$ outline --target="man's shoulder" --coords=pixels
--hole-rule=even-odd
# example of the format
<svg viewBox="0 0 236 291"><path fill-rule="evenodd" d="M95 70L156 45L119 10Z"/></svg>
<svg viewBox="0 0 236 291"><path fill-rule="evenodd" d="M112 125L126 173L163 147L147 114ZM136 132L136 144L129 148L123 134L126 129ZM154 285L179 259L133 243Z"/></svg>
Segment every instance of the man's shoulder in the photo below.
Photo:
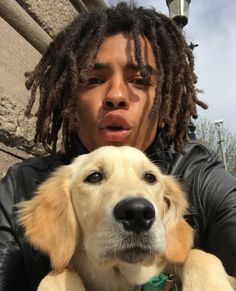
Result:
<svg viewBox="0 0 236 291"><path fill-rule="evenodd" d="M16 171L21 171L29 167L31 168L35 168L37 170L42 171L47 170L47 169L49 166L51 159L52 161L52 156L39 156L35 157L31 157L26 159L21 162L15 164L10 167Z"/></svg>
<svg viewBox="0 0 236 291"><path fill-rule="evenodd" d="M21 162L12 165L8 170L6 177L10 178L12 182L13 183L19 187L21 184L28 180L29 182L34 176L34 180L36 178L40 180L42 179L41 177L45 175L49 170L52 158L51 156L41 156L39 157L31 157Z"/></svg>
<svg viewBox="0 0 236 291"><path fill-rule="evenodd" d="M185 154L176 156L172 169L170 174L172 174L179 178L183 183L184 188L190 197L191 196L190 202L195 200L195 204L199 209L198 201L207 201L208 198L212 201L216 201L215 203L222 201L223 197L227 197L228 194L236 190L236 178L232 176L229 172L225 170L223 163L217 158L217 154L211 149L207 146L201 143L195 142L194 141L186 144L185 150Z"/></svg>
<svg viewBox="0 0 236 291"><path fill-rule="evenodd" d="M206 145L202 143L195 141L189 141L191 142L186 142L184 149L184 153L178 153L174 154L174 158L173 165L171 170L171 174L176 175L180 175L186 171L194 170L194 171L198 169L199 170L210 165L216 164L220 163L218 162L216 153L210 148Z"/></svg>
<svg viewBox="0 0 236 291"><path fill-rule="evenodd" d="M29 199L32 195L37 186L47 178L53 170L62 165L66 163L66 158L62 155L49 155L47 156L31 157L19 163L17 163L11 166L8 171L2 182L9 185L11 184L13 188L11 190L15 192L15 197L19 197L15 200L18 200L25 196L24 200L25 199Z"/></svg>
<svg viewBox="0 0 236 291"><path fill-rule="evenodd" d="M216 158L216 152L212 149L206 144L198 141L190 141L185 143L185 147L184 149L186 154L189 154L194 155L195 158L203 158L207 160L205 161L209 161L215 158Z"/></svg>
<svg viewBox="0 0 236 291"><path fill-rule="evenodd" d="M12 170L19 173L20 172L28 171L28 170L32 171L43 172L50 171L54 169L63 164L67 163L66 157L65 156L60 154L55 154L57 155L49 155L43 156L31 157L19 163L14 164L11 168L12 168Z"/></svg>

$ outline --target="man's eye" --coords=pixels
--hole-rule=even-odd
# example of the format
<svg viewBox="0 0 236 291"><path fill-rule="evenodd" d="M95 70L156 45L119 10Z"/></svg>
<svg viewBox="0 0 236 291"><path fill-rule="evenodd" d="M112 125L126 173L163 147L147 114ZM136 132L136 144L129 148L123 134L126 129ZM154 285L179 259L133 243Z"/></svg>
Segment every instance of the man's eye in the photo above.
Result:
<svg viewBox="0 0 236 291"><path fill-rule="evenodd" d="M140 86L140 88L145 87L149 87L151 84L150 78L136 78L130 81L130 83L131 83L135 86L139 88Z"/></svg>
<svg viewBox="0 0 236 291"><path fill-rule="evenodd" d="M103 179L104 178L104 174L100 172L94 172L92 173L85 178L84 182L94 184L100 183Z"/></svg>
<svg viewBox="0 0 236 291"><path fill-rule="evenodd" d="M104 83L104 80L98 77L89 77L87 80L86 85L90 86L91 85L98 85Z"/></svg>

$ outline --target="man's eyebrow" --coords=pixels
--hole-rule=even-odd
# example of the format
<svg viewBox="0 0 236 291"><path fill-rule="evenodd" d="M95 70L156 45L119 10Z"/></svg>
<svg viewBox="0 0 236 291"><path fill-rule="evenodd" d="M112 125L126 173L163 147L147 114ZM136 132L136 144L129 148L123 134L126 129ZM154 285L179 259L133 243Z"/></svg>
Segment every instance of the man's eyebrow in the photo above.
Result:
<svg viewBox="0 0 236 291"><path fill-rule="evenodd" d="M110 68L109 67L109 65L110 64L97 62L93 64L92 69L97 70L101 70ZM158 73L157 69L148 64L144 64L144 66L148 73L155 75L159 74ZM127 69L135 71L140 71L138 64L132 63L128 63L126 67L127 67Z"/></svg>
<svg viewBox="0 0 236 291"><path fill-rule="evenodd" d="M98 70L102 69L106 69L110 67L109 66L107 63L101 63L97 62L93 64L92 69Z"/></svg>
<svg viewBox="0 0 236 291"><path fill-rule="evenodd" d="M152 75L152 74L157 75L158 73L157 69L148 64L143 64L144 67L147 71L149 73ZM135 71L140 71L140 69L138 65L139 64L129 63L127 66L127 68Z"/></svg>

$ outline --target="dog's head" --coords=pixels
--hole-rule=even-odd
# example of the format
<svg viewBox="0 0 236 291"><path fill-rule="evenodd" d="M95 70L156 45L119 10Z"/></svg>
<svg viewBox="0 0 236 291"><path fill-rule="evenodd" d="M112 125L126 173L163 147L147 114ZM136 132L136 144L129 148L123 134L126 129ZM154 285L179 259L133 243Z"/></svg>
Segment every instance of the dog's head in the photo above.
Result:
<svg viewBox="0 0 236 291"><path fill-rule="evenodd" d="M60 167L47 181L40 185L35 197L31 201L20 203L20 223L25 227L26 235L31 242L40 249L49 254L53 268L60 271L68 264L79 245L93 263L105 268L122 264L136 265L141 264L148 265L154 263L156 258L163 258L171 262L180 263L184 261L192 243L192 231L183 218L187 205L184 195L176 181L172 177L163 175L160 171L141 151L127 146L121 147L106 146L98 149L89 154L77 157L71 165Z"/></svg>

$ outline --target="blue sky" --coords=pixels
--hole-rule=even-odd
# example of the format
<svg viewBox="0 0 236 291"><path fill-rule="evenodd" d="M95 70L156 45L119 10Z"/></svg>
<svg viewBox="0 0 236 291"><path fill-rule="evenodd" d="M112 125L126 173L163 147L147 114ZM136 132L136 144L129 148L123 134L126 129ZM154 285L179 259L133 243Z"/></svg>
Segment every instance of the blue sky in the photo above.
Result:
<svg viewBox="0 0 236 291"><path fill-rule="evenodd" d="M207 111L200 109L198 110L199 116L205 117L213 122L220 119L224 119L224 126L229 129L232 133L236 134L236 43L236 0L215 1L197 0L192 0L190 4L189 23L184 29L186 37L189 43L192 42L199 45L194 51L195 57L195 70L198 76L198 88L204 90L204 94L200 95L199 98L204 101L210 106ZM168 15L168 10L165 0L138 0L136 2L143 6L154 7L156 10ZM109 0L114 4L120 1Z"/></svg>

